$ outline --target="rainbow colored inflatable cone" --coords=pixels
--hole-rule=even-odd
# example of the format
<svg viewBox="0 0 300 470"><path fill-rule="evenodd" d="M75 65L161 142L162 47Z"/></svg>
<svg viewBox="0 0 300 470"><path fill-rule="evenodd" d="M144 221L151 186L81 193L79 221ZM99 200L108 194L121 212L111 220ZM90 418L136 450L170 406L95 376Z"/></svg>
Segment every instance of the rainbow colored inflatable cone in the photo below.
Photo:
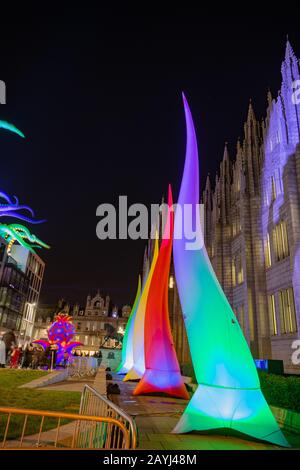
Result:
<svg viewBox="0 0 300 470"><path fill-rule="evenodd" d="M123 339L121 363L117 368L116 371L119 374L126 374L133 366L133 336L134 324L138 306L141 294L141 277L139 276L138 282L138 286L133 306L126 327Z"/></svg>
<svg viewBox="0 0 300 470"><path fill-rule="evenodd" d="M132 380L136 380L141 378L145 372L144 333L145 313L150 285L158 255L158 241L156 237L153 256L151 266L140 299L134 323L133 336L133 364L131 368L128 372L123 380L125 381Z"/></svg>
<svg viewBox="0 0 300 470"><path fill-rule="evenodd" d="M145 325L144 329L145 345L145 365L146 369L144 374L133 393L135 395L154 393L163 393L180 398L186 399L190 398L182 379L178 362L173 342L169 318L168 301L168 286L170 265L172 250L172 243L174 227L174 217L171 187L169 187L168 202L168 214L163 238L151 282L148 297L145 315Z"/></svg>
<svg viewBox="0 0 300 470"><path fill-rule="evenodd" d="M243 333L211 266L204 244L200 223L197 224L196 230L200 238L195 246L191 246L191 240L186 238L184 229L182 238L175 238L182 226L180 212L176 211L175 218L175 232L173 248L176 278L182 307L195 374L199 385L184 413L173 432L183 433L195 430L201 431L222 428L229 428L256 438L283 446L288 445L261 391L259 379L255 365ZM187 130L187 143L185 164L178 203L182 209L187 204L192 206L194 223L199 212L199 175L197 142L192 117L185 97L183 97ZM183 224L190 224L183 209Z"/></svg>

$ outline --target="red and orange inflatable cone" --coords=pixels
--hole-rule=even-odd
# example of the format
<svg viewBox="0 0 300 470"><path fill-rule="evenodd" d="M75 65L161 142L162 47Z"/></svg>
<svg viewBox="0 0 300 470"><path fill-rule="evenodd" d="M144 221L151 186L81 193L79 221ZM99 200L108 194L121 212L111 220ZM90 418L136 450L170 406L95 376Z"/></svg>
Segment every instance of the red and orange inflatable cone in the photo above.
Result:
<svg viewBox="0 0 300 470"><path fill-rule="evenodd" d="M164 234L149 291L145 315L144 337L145 339L145 371L141 379L133 393L135 395L157 393L162 393L176 397L186 399L190 398L182 379L173 341L169 319L168 302L168 292L169 276L174 226L174 217L171 187L169 185L168 200L168 215L165 227Z"/></svg>

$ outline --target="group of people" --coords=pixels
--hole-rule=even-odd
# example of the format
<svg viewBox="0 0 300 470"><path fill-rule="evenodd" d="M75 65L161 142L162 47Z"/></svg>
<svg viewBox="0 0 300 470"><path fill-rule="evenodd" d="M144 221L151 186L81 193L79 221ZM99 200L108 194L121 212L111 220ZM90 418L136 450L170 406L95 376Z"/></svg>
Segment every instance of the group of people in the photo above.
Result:
<svg viewBox="0 0 300 470"><path fill-rule="evenodd" d="M0 336L0 367L3 368L7 365L14 367L18 367L19 361L22 353L21 348L17 347L16 337L14 331L15 330L11 330L7 332L2 336Z"/></svg>
<svg viewBox="0 0 300 470"><path fill-rule="evenodd" d="M92 357L100 359L102 359L102 352L100 350L91 354L89 352L85 352L85 353L82 351L76 350L73 352L73 356L78 357Z"/></svg>
<svg viewBox="0 0 300 470"><path fill-rule="evenodd" d="M57 346L53 344L44 349L41 346L30 343L24 347L18 346L18 343L14 329L6 332L2 337L0 334L0 368L8 367L13 368L27 368L36 369L40 368L47 369L53 369L56 367L57 357ZM74 356L87 357L91 356L88 352L84 353L83 351L75 350L73 353ZM102 358L102 354L99 348L99 351L95 352L91 357L95 357L98 361L98 365L100 365ZM59 364L66 368L69 361L69 354L65 352L62 363ZM113 355L113 352L108 354Z"/></svg>
<svg viewBox="0 0 300 470"><path fill-rule="evenodd" d="M0 337L0 367L2 368L6 367L15 368L23 368L40 369L38 368L52 369L56 367L57 348L53 345L49 346L48 348L44 349L39 346L36 346L31 343L24 348L18 346L14 330L10 330ZM66 353L63 358L63 366L66 367L68 363L68 354Z"/></svg>

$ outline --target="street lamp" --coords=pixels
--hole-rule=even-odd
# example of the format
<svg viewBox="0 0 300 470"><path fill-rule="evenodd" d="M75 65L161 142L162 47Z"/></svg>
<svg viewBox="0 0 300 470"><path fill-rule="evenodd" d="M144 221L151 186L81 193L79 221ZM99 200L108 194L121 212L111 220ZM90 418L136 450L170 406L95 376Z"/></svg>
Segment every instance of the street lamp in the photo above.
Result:
<svg viewBox="0 0 300 470"><path fill-rule="evenodd" d="M117 333L123 336L124 336L125 331L123 327L121 326L120 325L117 331Z"/></svg>

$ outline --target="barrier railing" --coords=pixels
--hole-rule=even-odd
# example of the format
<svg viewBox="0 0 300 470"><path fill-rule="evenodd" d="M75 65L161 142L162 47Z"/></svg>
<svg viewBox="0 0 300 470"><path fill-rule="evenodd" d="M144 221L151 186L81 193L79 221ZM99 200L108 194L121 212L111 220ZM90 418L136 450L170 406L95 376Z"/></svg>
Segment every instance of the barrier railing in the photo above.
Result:
<svg viewBox="0 0 300 470"><path fill-rule="evenodd" d="M57 447L85 449L127 449L131 448L131 439L130 432L122 422L111 416L88 415L58 412L52 412L40 410L8 408L9 407L0 407L0 415L3 432L2 445L0 440L0 448L4 449L23 448L57 448ZM35 429L38 429L38 433L28 436L28 424L31 417L36 417L40 423L35 422ZM56 421L51 430L43 431L47 417ZM24 416L24 420L20 419L16 420L15 416ZM20 434L16 438L16 429L20 430ZM64 423L68 420L68 424Z"/></svg>
<svg viewBox="0 0 300 470"><path fill-rule="evenodd" d="M95 389L86 384L82 393L81 398L80 409L79 413L85 415L90 415L108 417L112 418L123 424L129 433L129 444L131 449L135 449L137 446L137 431L136 424L133 418L120 408L112 402L102 395L98 393Z"/></svg>
<svg viewBox="0 0 300 470"><path fill-rule="evenodd" d="M89 376L95 376L98 368L98 364L99 362L97 358L91 357L81 357L73 356L68 367L68 375L74 378L77 377L81 378Z"/></svg>

